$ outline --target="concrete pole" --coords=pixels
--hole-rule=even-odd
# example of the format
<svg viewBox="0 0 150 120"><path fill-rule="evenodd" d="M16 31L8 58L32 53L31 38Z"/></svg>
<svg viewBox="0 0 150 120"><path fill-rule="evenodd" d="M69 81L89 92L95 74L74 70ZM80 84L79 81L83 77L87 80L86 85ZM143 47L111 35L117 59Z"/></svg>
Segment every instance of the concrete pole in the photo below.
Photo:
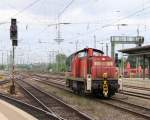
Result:
<svg viewBox="0 0 150 120"><path fill-rule="evenodd" d="M13 46L13 51L12 56L13 54L12 59L12 85L10 87L10 94L15 94L15 46Z"/></svg>
<svg viewBox="0 0 150 120"><path fill-rule="evenodd" d="M7 53L7 69L9 72L9 59L8 50Z"/></svg>
<svg viewBox="0 0 150 120"><path fill-rule="evenodd" d="M145 54L143 57L143 79L145 79Z"/></svg>
<svg viewBox="0 0 150 120"><path fill-rule="evenodd" d="M114 53L115 49L115 43L111 41L111 57L114 58L114 57L115 51Z"/></svg>
<svg viewBox="0 0 150 120"><path fill-rule="evenodd" d="M4 64L3 63L3 55L4 55L2 50L2 69Z"/></svg>
<svg viewBox="0 0 150 120"><path fill-rule="evenodd" d="M150 78L150 56L148 59L149 71L149 80Z"/></svg>
<svg viewBox="0 0 150 120"><path fill-rule="evenodd" d="M106 43L106 54L108 57L108 43Z"/></svg>
<svg viewBox="0 0 150 120"><path fill-rule="evenodd" d="M75 41L76 51L78 50L78 40Z"/></svg>
<svg viewBox="0 0 150 120"><path fill-rule="evenodd" d="M96 36L94 34L94 48L96 48Z"/></svg>
<svg viewBox="0 0 150 120"><path fill-rule="evenodd" d="M12 73L12 84L14 87L14 80L15 68L15 49L13 45L13 53L12 66L13 66Z"/></svg>

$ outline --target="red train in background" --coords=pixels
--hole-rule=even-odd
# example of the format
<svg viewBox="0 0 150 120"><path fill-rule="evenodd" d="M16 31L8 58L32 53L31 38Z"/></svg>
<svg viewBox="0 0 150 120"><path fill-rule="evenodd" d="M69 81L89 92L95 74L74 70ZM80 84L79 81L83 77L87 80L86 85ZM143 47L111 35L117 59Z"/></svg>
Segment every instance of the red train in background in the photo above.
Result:
<svg viewBox="0 0 150 120"><path fill-rule="evenodd" d="M117 92L119 87L118 82L118 77L116 67L113 59L108 56L104 56L103 53L104 55L103 51L97 49L89 48L85 48L73 54L69 57L70 59L70 69L67 74L66 77L66 85L75 92L79 94L92 94L106 97L110 97L116 93L114 92Z"/></svg>

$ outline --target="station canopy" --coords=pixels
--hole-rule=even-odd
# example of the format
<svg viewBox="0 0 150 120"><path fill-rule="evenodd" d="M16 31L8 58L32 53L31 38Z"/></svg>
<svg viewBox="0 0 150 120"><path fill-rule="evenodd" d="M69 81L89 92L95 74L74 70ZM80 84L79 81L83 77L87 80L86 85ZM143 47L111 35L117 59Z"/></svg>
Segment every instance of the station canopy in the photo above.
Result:
<svg viewBox="0 0 150 120"><path fill-rule="evenodd" d="M142 46L131 48L119 50L119 52L120 52L132 55L138 56L142 56L143 58L143 79L145 79L145 69L146 65L145 62L145 58L148 58L148 62L149 74L149 80L150 78L150 45L145 45L147 46Z"/></svg>
<svg viewBox="0 0 150 120"><path fill-rule="evenodd" d="M120 52L128 54L135 55L141 56L139 55L143 56L150 57L150 45L145 45L147 46L140 46L132 48L124 49L118 51Z"/></svg>

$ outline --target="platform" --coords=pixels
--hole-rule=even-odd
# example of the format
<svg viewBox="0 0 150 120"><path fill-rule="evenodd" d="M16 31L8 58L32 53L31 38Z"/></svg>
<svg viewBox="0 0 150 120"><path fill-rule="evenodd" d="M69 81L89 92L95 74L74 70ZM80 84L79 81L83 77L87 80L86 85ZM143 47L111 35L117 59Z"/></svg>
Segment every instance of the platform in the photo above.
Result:
<svg viewBox="0 0 150 120"><path fill-rule="evenodd" d="M31 115L16 107L2 100L0 100L0 120L38 120L32 116Z"/></svg>

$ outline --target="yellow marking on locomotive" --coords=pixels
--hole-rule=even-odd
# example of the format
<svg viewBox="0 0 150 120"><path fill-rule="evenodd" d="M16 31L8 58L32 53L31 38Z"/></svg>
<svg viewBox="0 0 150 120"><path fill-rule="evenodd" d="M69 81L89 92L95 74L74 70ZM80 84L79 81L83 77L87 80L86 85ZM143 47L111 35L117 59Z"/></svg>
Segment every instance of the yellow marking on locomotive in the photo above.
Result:
<svg viewBox="0 0 150 120"><path fill-rule="evenodd" d="M103 76L104 79L103 84L103 94L106 98L108 95L108 84L107 77L107 73L104 73Z"/></svg>

